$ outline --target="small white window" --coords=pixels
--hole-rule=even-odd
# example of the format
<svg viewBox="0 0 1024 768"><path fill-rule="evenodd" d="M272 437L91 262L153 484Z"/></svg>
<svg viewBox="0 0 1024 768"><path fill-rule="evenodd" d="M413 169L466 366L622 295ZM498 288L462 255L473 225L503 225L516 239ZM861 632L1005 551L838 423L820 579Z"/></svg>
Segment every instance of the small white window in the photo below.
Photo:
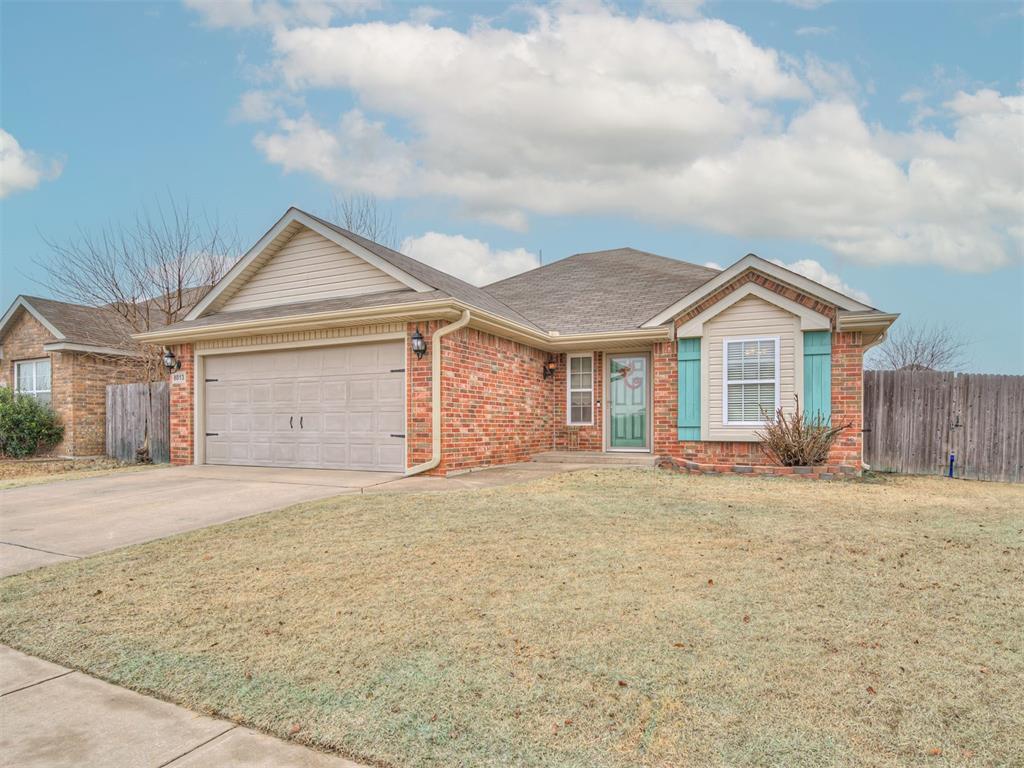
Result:
<svg viewBox="0 0 1024 768"><path fill-rule="evenodd" d="M16 362L15 366L16 390L19 394L29 395L47 404L51 403L51 365L49 357L42 359Z"/></svg>
<svg viewBox="0 0 1024 768"><path fill-rule="evenodd" d="M762 426L765 422L765 414L773 415L778 407L779 393L779 337L747 339L726 339L724 343L723 398L723 425Z"/></svg>
<svg viewBox="0 0 1024 768"><path fill-rule="evenodd" d="M571 425L593 425L593 356L589 355L568 355L568 397L567 422Z"/></svg>

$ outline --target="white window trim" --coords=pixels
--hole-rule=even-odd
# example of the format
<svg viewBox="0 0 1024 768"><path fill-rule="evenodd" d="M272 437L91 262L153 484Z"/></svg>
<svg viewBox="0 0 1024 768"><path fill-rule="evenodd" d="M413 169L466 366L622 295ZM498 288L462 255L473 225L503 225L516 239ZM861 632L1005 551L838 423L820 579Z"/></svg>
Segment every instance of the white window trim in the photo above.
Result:
<svg viewBox="0 0 1024 768"><path fill-rule="evenodd" d="M566 423L570 426L593 426L594 422L595 400L595 387L596 373L594 367L594 357L592 353L578 354L569 353L566 360ZM572 366L570 361L581 358L589 359L591 363L591 386L587 388L578 388L574 389L571 385ZM572 421L572 396L573 392L589 392L590 398L590 408L591 418L587 421Z"/></svg>
<svg viewBox="0 0 1024 768"><path fill-rule="evenodd" d="M743 383L751 384L762 383L774 383L774 389L775 409L780 406L781 387L780 354L781 336L761 336L759 337L728 337L723 339L722 352L722 426L751 427L762 427L767 423L763 420L751 421L731 421L728 417L728 390L729 386L728 373L728 346L733 343L767 341L774 341L775 359L775 379L744 380Z"/></svg>
<svg viewBox="0 0 1024 768"><path fill-rule="evenodd" d="M22 394L38 398L39 393L45 393L50 395L50 400L52 403L52 360L48 357L38 358L15 361L14 379L15 389L15 393ZM45 390L36 389L36 363L47 362L50 366L50 388ZM33 388L29 391L23 390L20 385L21 381L20 369L22 365L27 365L31 363L33 373L32 380Z"/></svg>

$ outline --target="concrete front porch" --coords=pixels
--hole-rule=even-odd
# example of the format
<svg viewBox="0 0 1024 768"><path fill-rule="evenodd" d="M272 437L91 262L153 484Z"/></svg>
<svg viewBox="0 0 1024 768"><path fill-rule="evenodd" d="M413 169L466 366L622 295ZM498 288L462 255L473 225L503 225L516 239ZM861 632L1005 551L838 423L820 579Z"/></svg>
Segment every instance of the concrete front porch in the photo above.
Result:
<svg viewBox="0 0 1024 768"><path fill-rule="evenodd" d="M531 457L531 462L549 464L578 465L601 465L647 467L654 467L656 463L656 458L653 454L644 452L611 452L555 450L539 453Z"/></svg>

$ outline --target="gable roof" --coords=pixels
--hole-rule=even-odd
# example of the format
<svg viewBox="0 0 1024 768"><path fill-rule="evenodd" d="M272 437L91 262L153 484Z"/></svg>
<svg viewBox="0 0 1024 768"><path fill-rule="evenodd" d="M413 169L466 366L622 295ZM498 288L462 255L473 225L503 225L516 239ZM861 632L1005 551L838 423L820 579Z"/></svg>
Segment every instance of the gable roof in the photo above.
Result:
<svg viewBox="0 0 1024 768"><path fill-rule="evenodd" d="M113 354L136 355L139 351L138 342L132 336L135 330L111 305L91 306L32 296L19 295L0 320L0 342L23 310L40 322L54 338L44 344L45 351L77 351ZM157 309L156 302L151 300L140 305L140 311L149 312L151 329L156 330L166 325ZM193 300L191 293L205 293L209 287L186 289L185 303Z"/></svg>
<svg viewBox="0 0 1024 768"><path fill-rule="evenodd" d="M748 269L755 269L837 307L840 325L847 322L866 327L886 327L895 319L825 286L751 254L722 271L630 248L580 253L480 288L298 208L292 206L183 320L160 330L137 335L138 339L162 343L187 339L193 331L211 337L219 333L249 332L269 325L293 327L351 321L364 310L375 317L422 318L433 312L478 310L475 321L480 327L548 348L585 343L599 336L614 335L618 340L654 338L661 331L671 333L668 320ZM224 304L303 227L313 231L386 272L407 287L403 289L286 303L224 312Z"/></svg>
<svg viewBox="0 0 1024 768"><path fill-rule="evenodd" d="M302 227L308 228L367 261L409 287L407 292L393 292L397 301L407 301L416 293L434 293L433 299L449 297L536 330L541 330L519 313L481 289L341 227L292 206L260 240L232 268L210 292L186 317L184 323L189 323L217 313L228 297L250 278L263 265ZM268 308L284 315L295 304ZM183 324L174 324L173 329L189 327ZM227 312L223 321L228 323Z"/></svg>
<svg viewBox="0 0 1024 768"><path fill-rule="evenodd" d="M840 310L859 312L878 312L872 308L824 285L755 255L751 252L701 285L676 300L643 323L643 327L655 327L663 324L687 308L692 306L724 286L749 269L754 269L787 284L812 296L818 297L835 306Z"/></svg>
<svg viewBox="0 0 1024 768"><path fill-rule="evenodd" d="M87 347L107 351L126 351L136 348L137 344L131 337L132 330L122 317L108 307L93 307L38 297L22 295L16 298L0 322L0 338L1 340L22 310L28 312L54 336L54 341L44 345L50 347L56 344Z"/></svg>
<svg viewBox="0 0 1024 768"><path fill-rule="evenodd" d="M580 253L488 285L484 290L520 312L542 328L562 334L601 332L637 329L657 312L681 296L689 293L719 274L718 270L630 248Z"/></svg>

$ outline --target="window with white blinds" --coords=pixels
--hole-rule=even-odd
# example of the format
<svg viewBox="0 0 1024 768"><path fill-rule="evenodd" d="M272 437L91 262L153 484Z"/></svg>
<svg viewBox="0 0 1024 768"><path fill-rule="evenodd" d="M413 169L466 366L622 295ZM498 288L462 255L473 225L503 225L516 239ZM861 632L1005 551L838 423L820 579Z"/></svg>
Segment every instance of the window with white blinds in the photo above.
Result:
<svg viewBox="0 0 1024 768"><path fill-rule="evenodd" d="M778 406L779 392L779 338L729 339L724 340L723 425L761 426L765 423L766 415L773 415Z"/></svg>

